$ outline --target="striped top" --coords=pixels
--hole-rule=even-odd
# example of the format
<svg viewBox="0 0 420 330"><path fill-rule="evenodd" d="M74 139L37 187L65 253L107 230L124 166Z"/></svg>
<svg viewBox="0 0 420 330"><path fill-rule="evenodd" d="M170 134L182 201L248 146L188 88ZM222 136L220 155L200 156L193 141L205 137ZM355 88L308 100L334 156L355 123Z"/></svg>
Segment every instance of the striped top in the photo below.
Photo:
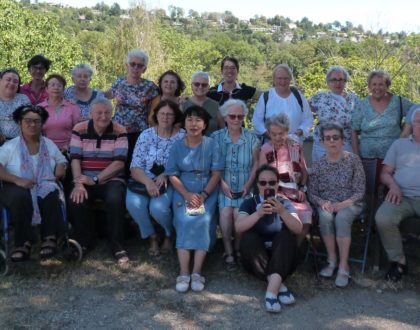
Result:
<svg viewBox="0 0 420 330"><path fill-rule="evenodd" d="M96 176L111 164L112 162L117 160L125 162L127 157L128 148L127 135L125 128L120 124L111 122L101 137L94 131L93 121L89 120L76 124L73 129L70 145L70 156L72 160L77 159L81 160L81 166L82 174L92 177ZM123 169L110 180L123 177Z"/></svg>

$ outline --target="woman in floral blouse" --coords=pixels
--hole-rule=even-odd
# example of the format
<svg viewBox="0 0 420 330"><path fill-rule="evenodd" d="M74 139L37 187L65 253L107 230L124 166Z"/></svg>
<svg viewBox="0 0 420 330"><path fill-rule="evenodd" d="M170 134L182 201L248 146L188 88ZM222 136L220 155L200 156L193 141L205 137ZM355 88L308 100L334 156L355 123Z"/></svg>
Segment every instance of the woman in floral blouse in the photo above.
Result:
<svg viewBox="0 0 420 330"><path fill-rule="evenodd" d="M355 93L345 91L346 84L349 78L348 72L342 66L334 66L329 68L326 75L326 80L329 90L317 93L308 101L312 109L316 114L318 119L318 123L315 128L314 133L314 141L312 153L312 161L314 162L319 160L325 153L325 148L321 140L320 133L320 126L325 123L333 121L340 123L343 127L343 131L344 143L343 148L347 151L352 151L351 142L351 128L350 124L353 112L358 102L358 98Z"/></svg>

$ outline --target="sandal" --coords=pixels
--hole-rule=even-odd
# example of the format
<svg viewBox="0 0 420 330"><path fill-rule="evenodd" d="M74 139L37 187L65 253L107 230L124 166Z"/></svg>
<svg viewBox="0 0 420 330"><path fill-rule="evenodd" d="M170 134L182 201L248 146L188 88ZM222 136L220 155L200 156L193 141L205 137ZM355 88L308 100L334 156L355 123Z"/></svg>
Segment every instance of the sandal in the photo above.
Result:
<svg viewBox="0 0 420 330"><path fill-rule="evenodd" d="M403 275L407 273L407 265L402 264L398 262L393 262L390 267L385 277L386 280L390 280L394 282L400 281Z"/></svg>
<svg viewBox="0 0 420 330"><path fill-rule="evenodd" d="M231 254L226 254L226 252L223 256L224 263L228 271L232 271L232 270L236 269L236 264L235 257Z"/></svg>
<svg viewBox="0 0 420 330"><path fill-rule="evenodd" d="M22 262L27 260L30 258L31 246L30 242L25 242L23 245L23 246L15 248L10 258L12 262Z"/></svg>
<svg viewBox="0 0 420 330"><path fill-rule="evenodd" d="M117 264L121 266L128 265L130 261L128 254L125 250L123 250L116 252L114 255L117 261Z"/></svg>
<svg viewBox="0 0 420 330"><path fill-rule="evenodd" d="M56 254L57 250L57 240L55 236L49 236L44 238L41 244L39 255L41 259L47 259L52 257Z"/></svg>
<svg viewBox="0 0 420 330"><path fill-rule="evenodd" d="M150 239L150 246L148 250L148 255L152 257L155 257L160 255L160 251L159 246L157 239Z"/></svg>
<svg viewBox="0 0 420 330"><path fill-rule="evenodd" d="M319 276L326 278L331 278L333 275L336 268L336 263L331 261L328 261L328 265L323 268L322 269L319 273Z"/></svg>

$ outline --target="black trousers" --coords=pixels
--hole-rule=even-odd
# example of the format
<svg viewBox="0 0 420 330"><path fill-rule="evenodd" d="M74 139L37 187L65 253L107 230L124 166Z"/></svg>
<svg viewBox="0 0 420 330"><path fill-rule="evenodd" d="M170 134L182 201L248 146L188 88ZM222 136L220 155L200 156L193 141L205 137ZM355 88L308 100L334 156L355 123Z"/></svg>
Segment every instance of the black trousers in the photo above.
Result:
<svg viewBox="0 0 420 330"><path fill-rule="evenodd" d="M140 132L137 132L133 133L128 133L127 136L128 146L127 159L125 163L125 173L127 180L130 176L130 167L135 146L138 138L140 134Z"/></svg>
<svg viewBox="0 0 420 330"><path fill-rule="evenodd" d="M263 281L267 281L267 276L276 273L280 275L283 281L295 271L297 264L297 246L296 237L288 230L284 229L275 235L272 242L272 247L271 251L265 247L264 240L259 234L251 231L246 232L242 237L240 243L241 261L245 269Z"/></svg>
<svg viewBox="0 0 420 330"><path fill-rule="evenodd" d="M105 218L108 237L110 240L113 253L123 250L125 210L125 185L122 181L113 180L103 184L92 186L85 186L88 193L88 199L79 204L73 202L69 199L69 205L70 217L73 230L72 235L84 248L92 248L95 240L94 229L94 218L92 215L91 205L95 200L99 199L103 200L105 209Z"/></svg>
<svg viewBox="0 0 420 330"><path fill-rule="evenodd" d="M14 224L15 230L15 246L20 247L26 242L32 240L32 223L33 207L30 190L11 183L4 183L0 189L0 204L8 209L9 217L9 221ZM53 235L58 236L63 233L64 225L58 191L50 192L45 198L38 198L38 205L42 221L40 226L41 232L41 238Z"/></svg>

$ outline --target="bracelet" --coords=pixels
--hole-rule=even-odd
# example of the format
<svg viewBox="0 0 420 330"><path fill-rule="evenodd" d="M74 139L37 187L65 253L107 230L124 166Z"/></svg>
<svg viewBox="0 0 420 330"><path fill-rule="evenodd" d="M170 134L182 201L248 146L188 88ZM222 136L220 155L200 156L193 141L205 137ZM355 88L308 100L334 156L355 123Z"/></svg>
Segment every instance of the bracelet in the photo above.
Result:
<svg viewBox="0 0 420 330"><path fill-rule="evenodd" d="M209 197L209 195L205 190L201 191L200 195L201 194L202 195L205 195L203 196L205 200Z"/></svg>

